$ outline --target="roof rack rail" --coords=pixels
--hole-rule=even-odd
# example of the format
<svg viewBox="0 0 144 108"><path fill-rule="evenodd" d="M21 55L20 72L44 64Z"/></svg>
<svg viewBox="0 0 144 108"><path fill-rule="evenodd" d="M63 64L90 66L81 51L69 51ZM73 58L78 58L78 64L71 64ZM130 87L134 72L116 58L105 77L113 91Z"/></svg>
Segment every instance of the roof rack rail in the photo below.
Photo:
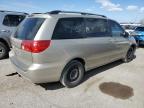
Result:
<svg viewBox="0 0 144 108"><path fill-rule="evenodd" d="M28 13L22 12L12 11L0 10L0 12L11 12L22 13L28 15Z"/></svg>
<svg viewBox="0 0 144 108"><path fill-rule="evenodd" d="M66 13L74 13L84 15L94 15L103 17L107 17L106 16L97 14L90 13L80 12L68 11L55 10L54 11L46 12L49 14L53 14Z"/></svg>
<svg viewBox="0 0 144 108"><path fill-rule="evenodd" d="M31 13L34 14L44 14L42 13Z"/></svg>

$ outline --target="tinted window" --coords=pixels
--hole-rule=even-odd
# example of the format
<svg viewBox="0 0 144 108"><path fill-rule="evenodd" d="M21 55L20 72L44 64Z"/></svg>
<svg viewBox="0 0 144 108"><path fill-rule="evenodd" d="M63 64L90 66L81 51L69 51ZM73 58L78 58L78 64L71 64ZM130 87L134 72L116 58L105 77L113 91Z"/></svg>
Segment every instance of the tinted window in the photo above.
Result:
<svg viewBox="0 0 144 108"><path fill-rule="evenodd" d="M118 37L122 36L122 35L124 32L123 28L117 23L114 21L110 21L111 29L113 38L114 37Z"/></svg>
<svg viewBox="0 0 144 108"><path fill-rule="evenodd" d="M84 34L85 30L84 22L83 18L63 18L59 20L55 28L53 35L53 39L71 39L82 38Z"/></svg>
<svg viewBox="0 0 144 108"><path fill-rule="evenodd" d="M24 20L20 25L18 29L15 34L15 38L21 39L24 40L22 39L27 40L33 40L36 34L41 26L45 19L41 18L28 18Z"/></svg>
<svg viewBox="0 0 144 108"><path fill-rule="evenodd" d="M138 27L137 26L136 31L144 31L144 27Z"/></svg>
<svg viewBox="0 0 144 108"><path fill-rule="evenodd" d="M86 33L88 37L101 37L110 36L108 25L107 20L103 19L99 19L90 18L86 19Z"/></svg>
<svg viewBox="0 0 144 108"><path fill-rule="evenodd" d="M6 26L14 26L14 27L19 25L21 22L25 17L26 16L18 15L6 15L3 21L3 24Z"/></svg>

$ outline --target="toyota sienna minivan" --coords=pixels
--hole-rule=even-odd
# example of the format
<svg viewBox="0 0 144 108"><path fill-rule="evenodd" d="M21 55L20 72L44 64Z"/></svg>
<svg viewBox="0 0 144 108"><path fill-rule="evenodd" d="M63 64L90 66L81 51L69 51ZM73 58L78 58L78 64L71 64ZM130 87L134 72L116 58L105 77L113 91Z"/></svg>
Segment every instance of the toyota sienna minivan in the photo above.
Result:
<svg viewBox="0 0 144 108"><path fill-rule="evenodd" d="M22 22L14 35L11 39L12 43L12 49L10 53L10 59L16 70L19 74L30 80L35 83L43 83L60 81L64 86L69 87L73 87L78 85L82 80L86 71L87 71L114 61L121 59L126 62L132 61L136 48L136 44L135 44L128 40L128 35L120 25L115 21L107 18L106 16L95 14L79 12L61 11L52 11L47 13L37 13L30 15Z"/></svg>

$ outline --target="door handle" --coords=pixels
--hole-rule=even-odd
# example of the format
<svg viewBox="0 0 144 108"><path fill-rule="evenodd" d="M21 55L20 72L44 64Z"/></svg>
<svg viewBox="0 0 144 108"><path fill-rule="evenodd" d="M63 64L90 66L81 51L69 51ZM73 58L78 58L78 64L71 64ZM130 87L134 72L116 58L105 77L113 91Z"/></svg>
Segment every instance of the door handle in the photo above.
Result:
<svg viewBox="0 0 144 108"><path fill-rule="evenodd" d="M109 39L110 42L114 43L116 41L113 39Z"/></svg>
<svg viewBox="0 0 144 108"><path fill-rule="evenodd" d="M10 30L0 30L0 32L10 33Z"/></svg>
<svg viewBox="0 0 144 108"><path fill-rule="evenodd" d="M129 42L126 41L117 41L117 44L125 44Z"/></svg>

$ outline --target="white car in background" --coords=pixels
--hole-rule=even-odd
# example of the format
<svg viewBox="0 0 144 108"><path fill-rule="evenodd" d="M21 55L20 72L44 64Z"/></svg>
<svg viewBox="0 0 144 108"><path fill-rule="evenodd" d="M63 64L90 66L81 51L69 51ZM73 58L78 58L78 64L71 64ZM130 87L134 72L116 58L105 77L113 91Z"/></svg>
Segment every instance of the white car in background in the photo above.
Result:
<svg viewBox="0 0 144 108"><path fill-rule="evenodd" d="M137 27L142 25L138 23L122 23L120 24L125 30L125 31L129 33L130 36L131 34L135 29Z"/></svg>

